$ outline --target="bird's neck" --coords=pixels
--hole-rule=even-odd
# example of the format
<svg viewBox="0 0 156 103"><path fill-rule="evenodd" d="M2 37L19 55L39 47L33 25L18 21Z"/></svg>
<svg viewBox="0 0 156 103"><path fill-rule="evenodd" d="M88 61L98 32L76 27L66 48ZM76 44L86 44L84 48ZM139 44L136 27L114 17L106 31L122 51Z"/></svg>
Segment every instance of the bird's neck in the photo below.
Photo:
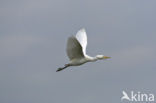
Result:
<svg viewBox="0 0 156 103"><path fill-rule="evenodd" d="M93 57L86 55L86 57L89 62L93 62L98 60L99 59L95 56L96 57Z"/></svg>

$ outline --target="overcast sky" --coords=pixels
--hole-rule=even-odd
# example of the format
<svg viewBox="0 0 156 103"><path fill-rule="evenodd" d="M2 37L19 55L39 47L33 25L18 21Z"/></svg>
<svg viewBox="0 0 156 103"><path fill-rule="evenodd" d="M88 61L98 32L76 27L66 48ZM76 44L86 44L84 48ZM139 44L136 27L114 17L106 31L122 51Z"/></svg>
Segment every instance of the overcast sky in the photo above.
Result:
<svg viewBox="0 0 156 103"><path fill-rule="evenodd" d="M144 93L152 93L156 95L156 84L155 80L156 76L156 13L156 0L1 0L0 3L0 103L120 103L123 89L127 92L134 91ZM97 54L102 54L113 57L111 59L104 61L99 61L92 63L88 63L78 67L72 67L60 72L56 72L57 68L62 66L66 63L68 63L68 58L65 51L67 38L72 35L75 35L77 31L82 28L85 28L88 36L88 44L87 51L88 55L94 56Z"/></svg>

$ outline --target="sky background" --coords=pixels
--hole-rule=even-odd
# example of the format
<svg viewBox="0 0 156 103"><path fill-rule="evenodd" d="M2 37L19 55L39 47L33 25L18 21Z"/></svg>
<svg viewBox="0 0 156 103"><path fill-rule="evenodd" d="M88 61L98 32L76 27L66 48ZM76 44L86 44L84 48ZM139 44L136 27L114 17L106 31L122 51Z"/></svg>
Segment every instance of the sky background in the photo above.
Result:
<svg viewBox="0 0 156 103"><path fill-rule="evenodd" d="M136 92L140 91L142 93L152 93L156 95L156 84L155 80L156 76L156 29L156 0L1 0L0 3L0 103L121 103L121 99L123 89L128 93L132 90ZM82 28L85 28L88 36L88 44L87 51L88 55L94 56L97 54L102 54L113 57L111 59L104 61L99 61L92 63L88 63L78 67L71 67L61 72L55 72L58 67L62 67L66 63L68 63L68 58L65 51L67 38L72 35L75 35L77 31Z"/></svg>

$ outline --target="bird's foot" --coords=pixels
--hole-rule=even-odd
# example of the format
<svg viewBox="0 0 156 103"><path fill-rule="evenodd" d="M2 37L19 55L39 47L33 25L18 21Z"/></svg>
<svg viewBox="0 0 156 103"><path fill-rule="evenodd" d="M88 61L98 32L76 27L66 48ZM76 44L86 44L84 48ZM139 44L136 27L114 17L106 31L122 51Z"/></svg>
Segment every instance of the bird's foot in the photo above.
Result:
<svg viewBox="0 0 156 103"><path fill-rule="evenodd" d="M58 68L56 72L58 72L70 66L70 64L65 64L65 66L61 68Z"/></svg>
<svg viewBox="0 0 156 103"><path fill-rule="evenodd" d="M58 68L56 72L58 72L64 69L65 68Z"/></svg>

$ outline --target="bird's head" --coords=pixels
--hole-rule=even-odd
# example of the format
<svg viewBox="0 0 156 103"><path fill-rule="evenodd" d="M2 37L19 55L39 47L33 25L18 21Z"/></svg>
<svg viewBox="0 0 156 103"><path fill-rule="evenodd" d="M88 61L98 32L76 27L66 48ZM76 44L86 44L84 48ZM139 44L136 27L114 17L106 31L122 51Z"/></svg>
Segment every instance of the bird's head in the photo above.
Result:
<svg viewBox="0 0 156 103"><path fill-rule="evenodd" d="M97 55L96 58L100 60L104 59L108 59L112 57L110 57L102 55Z"/></svg>

